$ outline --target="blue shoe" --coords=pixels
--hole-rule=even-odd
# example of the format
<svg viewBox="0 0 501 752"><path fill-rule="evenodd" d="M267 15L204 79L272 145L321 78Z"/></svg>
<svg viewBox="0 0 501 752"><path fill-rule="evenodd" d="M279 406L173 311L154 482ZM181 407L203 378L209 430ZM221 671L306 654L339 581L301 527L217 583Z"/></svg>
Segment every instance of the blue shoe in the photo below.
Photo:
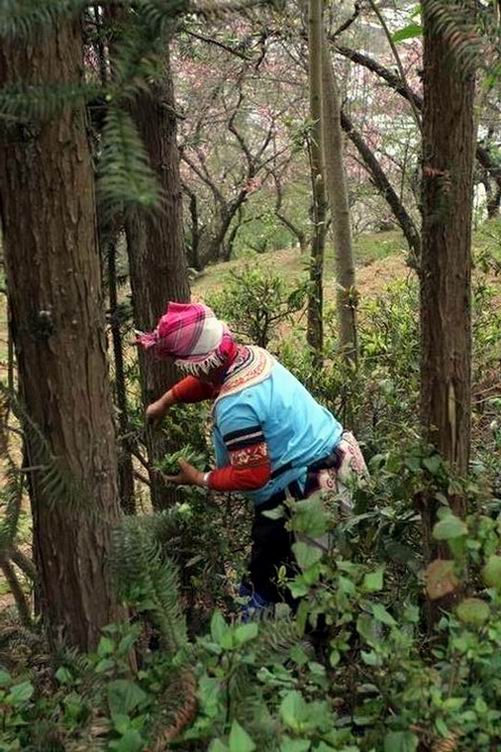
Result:
<svg viewBox="0 0 501 752"><path fill-rule="evenodd" d="M239 596L243 598L249 598L246 604L242 606L241 614L241 618L244 623L246 623L252 620L261 618L266 613L273 613L274 604L265 600L265 599L256 592L252 590L242 583L239 589Z"/></svg>

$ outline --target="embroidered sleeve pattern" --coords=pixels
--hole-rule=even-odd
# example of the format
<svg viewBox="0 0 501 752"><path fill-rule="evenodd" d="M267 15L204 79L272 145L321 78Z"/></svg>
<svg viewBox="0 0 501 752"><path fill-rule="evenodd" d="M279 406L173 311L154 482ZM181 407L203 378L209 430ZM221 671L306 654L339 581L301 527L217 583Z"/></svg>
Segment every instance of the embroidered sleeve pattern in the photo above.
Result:
<svg viewBox="0 0 501 752"><path fill-rule="evenodd" d="M209 478L209 486L215 490L226 491L238 491L255 490L264 486L270 480L271 470L268 449L262 429L258 424L247 428L224 435L223 439L228 452L230 462L228 466L212 471Z"/></svg>
<svg viewBox="0 0 501 752"><path fill-rule="evenodd" d="M257 425L227 434L223 437L229 456L231 466L238 468L245 468L254 467L269 463L268 449L262 429L259 425Z"/></svg>

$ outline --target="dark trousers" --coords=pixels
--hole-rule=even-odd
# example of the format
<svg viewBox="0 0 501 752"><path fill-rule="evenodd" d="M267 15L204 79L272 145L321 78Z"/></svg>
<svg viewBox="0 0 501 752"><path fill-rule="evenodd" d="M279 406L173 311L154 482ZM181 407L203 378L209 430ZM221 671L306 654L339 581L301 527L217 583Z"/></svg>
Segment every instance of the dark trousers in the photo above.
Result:
<svg viewBox="0 0 501 752"><path fill-rule="evenodd" d="M280 491L256 509L251 533L252 545L249 566L249 583L251 590L258 594L269 603L286 602L294 611L297 606L297 601L293 599L287 587L281 588L276 583L279 570L283 567L287 578L293 577L298 570L292 549L294 538L293 534L285 528L290 516L289 510L284 506L284 515L276 519L272 519L263 513L274 510L286 500L286 492ZM298 483L294 482L287 488L294 499L299 500L307 497L311 491L308 485L303 494Z"/></svg>

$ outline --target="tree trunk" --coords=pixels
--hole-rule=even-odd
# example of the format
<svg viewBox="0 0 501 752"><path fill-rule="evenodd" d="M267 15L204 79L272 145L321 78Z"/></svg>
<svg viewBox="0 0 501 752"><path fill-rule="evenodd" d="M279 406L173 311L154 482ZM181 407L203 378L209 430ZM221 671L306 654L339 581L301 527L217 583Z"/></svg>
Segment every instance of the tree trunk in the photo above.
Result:
<svg viewBox="0 0 501 752"><path fill-rule="evenodd" d="M34 548L41 585L40 598L41 611L53 644L60 639L85 651L96 646L103 626L120 618L121 611L113 593L106 564L112 527L119 518L116 450L106 357L93 178L83 107L73 110L66 106L52 119L27 124L6 122L0 134L0 204L7 275L21 394L27 413L42 434L65 482L50 490L41 473L31 476ZM0 85L78 85L83 79L82 40L79 22L61 22L27 45L17 40L0 43ZM30 457L36 457L40 450L32 432L28 442ZM70 492L71 485L79 490L78 497Z"/></svg>
<svg viewBox="0 0 501 752"><path fill-rule="evenodd" d="M337 314L339 330L339 342L345 357L353 362L357 362L357 340L355 274L347 184L344 161L343 135L341 125L341 110L338 88L326 40L322 32L322 86L323 104L322 108L323 124L322 130L326 180L333 227L335 251L335 270Z"/></svg>
<svg viewBox="0 0 501 752"><path fill-rule="evenodd" d="M116 402L118 413L119 441L118 468L119 493L121 506L124 513L131 514L135 513L134 478L132 456L129 450L129 441L125 438L129 430L127 396L123 348L120 322L118 314L118 304L116 270L116 239L112 237L107 244L108 278L109 299L114 368L114 378Z"/></svg>
<svg viewBox="0 0 501 752"><path fill-rule="evenodd" d="M430 17L429 2L423 2L424 21L423 203L423 225L421 279L421 319L422 341L421 384L421 413L424 436L456 473L467 474L470 448L471 356L471 240L473 185L473 165L475 146L474 107L474 75L461 69L452 57L449 45ZM426 557L430 560L451 555L433 540L432 531L436 516L436 503L430 498L424 500L423 513ZM464 498L455 496L449 499L454 512L459 515L465 514ZM432 620L439 609L433 607Z"/></svg>
<svg viewBox="0 0 501 752"><path fill-rule="evenodd" d="M136 214L127 220L127 234L131 287L135 321L138 330L152 329L166 309L168 301L187 301L190 295L184 246L182 211L182 195L176 134L173 85L168 53L166 53L164 76L136 99L134 110L136 122L162 190L162 204L157 212L150 214ZM157 399L178 380L176 369L172 362L155 362L147 354L139 352L143 402L145 406ZM164 434L146 427L146 441L150 465L162 458L168 450L168 443ZM164 507L176 498L175 490L167 488L152 472L150 476L153 505L157 508Z"/></svg>
<svg viewBox="0 0 501 752"><path fill-rule="evenodd" d="M309 0L308 31L309 66L309 87L311 128L310 151L313 203L313 232L311 244L310 273L311 288L308 301L307 341L314 354L318 366L323 363L323 274L326 228L326 197L324 179L324 167L322 157L322 29L323 20L322 0Z"/></svg>
<svg viewBox="0 0 501 752"><path fill-rule="evenodd" d="M392 186L374 154L365 141L360 133L355 129L351 120L345 113L341 111L341 126L358 151L376 188L389 205L405 237L415 260L419 261L421 253L421 236L412 218L407 212L401 200Z"/></svg>

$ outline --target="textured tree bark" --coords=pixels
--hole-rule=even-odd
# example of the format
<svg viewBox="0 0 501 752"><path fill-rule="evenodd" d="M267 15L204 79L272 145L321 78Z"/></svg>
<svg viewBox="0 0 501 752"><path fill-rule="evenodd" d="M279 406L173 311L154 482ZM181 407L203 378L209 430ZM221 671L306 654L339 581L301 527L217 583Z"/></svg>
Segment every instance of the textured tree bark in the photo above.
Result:
<svg viewBox="0 0 501 752"><path fill-rule="evenodd" d="M162 204L156 212L149 214L137 214L129 218L126 225L134 315L137 328L141 330L153 329L170 300L187 301L190 295L184 246L182 215L182 191L179 170L179 158L176 140L176 126L173 85L169 61L167 53L163 79L151 85L150 90L143 93L135 101L134 116L162 190ZM157 399L176 382L177 374L173 362L154 362L151 357L140 352L139 358L144 406ZM146 428L146 440L150 464L161 458L169 448L164 434ZM151 472L150 476L152 499L155 508L163 508L175 498L175 491L168 488Z"/></svg>
<svg viewBox="0 0 501 752"><path fill-rule="evenodd" d="M473 165L475 146L474 107L474 74L460 68L451 56L447 41L430 20L427 0L423 3L424 19L423 197L423 224L421 278L421 319L422 341L421 384L421 413L424 436L458 474L467 474L470 448L471 356L471 239L473 184ZM436 516L436 503L427 497L422 507L427 560L451 555L433 540L432 531ZM462 516L465 512L465 502L461 496L452 496L450 502L455 513ZM431 618L436 614L438 608L433 607Z"/></svg>
<svg viewBox="0 0 501 752"><path fill-rule="evenodd" d="M326 229L326 213L327 207L322 154L322 31L323 17L321 0L309 0L308 11L309 89L311 128L310 151L313 203L313 231L311 243L310 272L311 288L308 299L307 340L314 353L317 365L321 365L323 357L323 275Z"/></svg>
<svg viewBox="0 0 501 752"><path fill-rule="evenodd" d="M355 129L351 120L346 113L341 112L341 126L358 151L375 186L389 205L404 235L416 261L421 257L421 236L412 218L407 212L402 202L381 167L376 157L363 138L359 131Z"/></svg>
<svg viewBox="0 0 501 752"><path fill-rule="evenodd" d="M351 361L357 362L357 328L356 317L357 299L355 287L355 265L354 261L346 174L344 166L344 157L343 134L341 124L341 110L339 92L326 40L322 32L322 132L326 182L334 235L336 298L339 341L344 356Z"/></svg>
<svg viewBox="0 0 501 752"><path fill-rule="evenodd" d="M0 207L13 333L19 371L20 393L29 416L41 431L61 473L81 491L78 498L70 500L66 484L49 490L40 474L31 474L34 549L41 586L40 601L43 617L53 644L61 638L84 651L96 647L102 626L119 619L122 613L113 593L106 564L111 530L119 517L116 452L105 345L92 166L87 141L84 109L64 107L51 121L6 123L0 133ZM34 39L29 45L3 40L0 44L0 86L21 82L26 86L46 83L77 84L83 79L81 28L78 22L63 22ZM38 451L33 440L27 446L31 458Z"/></svg>

